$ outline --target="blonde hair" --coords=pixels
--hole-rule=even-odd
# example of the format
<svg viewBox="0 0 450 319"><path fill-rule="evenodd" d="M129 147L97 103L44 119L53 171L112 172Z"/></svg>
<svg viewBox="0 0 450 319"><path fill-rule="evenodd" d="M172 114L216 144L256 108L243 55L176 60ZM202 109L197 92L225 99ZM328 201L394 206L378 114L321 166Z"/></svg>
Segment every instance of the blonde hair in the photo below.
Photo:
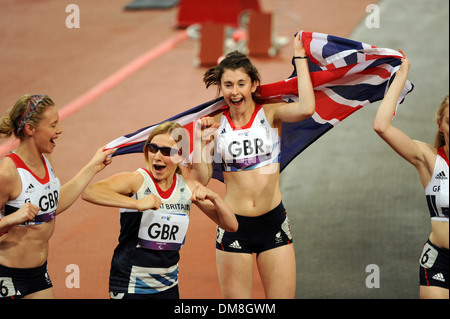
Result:
<svg viewBox="0 0 450 319"><path fill-rule="evenodd" d="M181 152L183 160L189 162L189 152L190 148L188 135L186 131L180 124L170 121L166 121L155 128L151 133L147 139L144 146L143 151L145 158L147 164L149 164L149 159L148 155L149 149L149 144L155 136L162 134L169 134L176 143L178 148ZM176 173L182 174L180 165L177 165Z"/></svg>
<svg viewBox="0 0 450 319"><path fill-rule="evenodd" d="M443 120L444 112L445 109L449 107L449 95L447 95L444 99L437 111L435 118L437 124L441 124ZM435 148L439 148L445 144L444 134L442 132L438 131L435 138L434 145Z"/></svg>
<svg viewBox="0 0 450 319"><path fill-rule="evenodd" d="M13 133L16 138L22 139L24 136L24 126L29 123L36 127L42 119L42 115L47 107L56 105L55 104L52 99L46 95L34 95L26 94L17 101L14 106L9 109L8 114L2 116L0 122L0 137L10 137Z"/></svg>

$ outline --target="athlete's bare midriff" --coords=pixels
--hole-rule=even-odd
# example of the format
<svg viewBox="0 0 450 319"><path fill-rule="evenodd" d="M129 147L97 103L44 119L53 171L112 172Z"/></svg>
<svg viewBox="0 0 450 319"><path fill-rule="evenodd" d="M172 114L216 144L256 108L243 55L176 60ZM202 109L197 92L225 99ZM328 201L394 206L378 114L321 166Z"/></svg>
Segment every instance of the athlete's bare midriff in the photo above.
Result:
<svg viewBox="0 0 450 319"><path fill-rule="evenodd" d="M16 226L9 229L8 234L0 237L0 264L7 267L14 268L33 268L38 267L45 263L48 257L48 243L50 238L53 233L55 225L55 220L38 225L28 226Z"/></svg>
<svg viewBox="0 0 450 319"><path fill-rule="evenodd" d="M251 170L235 172L223 172L226 186L225 202L231 207L236 214L244 216L259 216L265 214L279 205L282 199L279 184L279 164L271 164L263 167Z"/></svg>

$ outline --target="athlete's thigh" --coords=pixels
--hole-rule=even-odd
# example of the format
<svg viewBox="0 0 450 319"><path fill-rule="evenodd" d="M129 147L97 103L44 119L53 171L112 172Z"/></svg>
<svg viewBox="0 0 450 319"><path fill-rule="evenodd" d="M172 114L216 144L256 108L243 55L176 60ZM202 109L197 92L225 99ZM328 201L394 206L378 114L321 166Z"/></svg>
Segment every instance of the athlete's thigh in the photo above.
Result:
<svg viewBox="0 0 450 319"><path fill-rule="evenodd" d="M268 250L263 252L258 255L257 260L258 268L264 288L267 299L275 299L279 298L286 299L295 297L296 281L296 267L295 254L293 244L287 245Z"/></svg>
<svg viewBox="0 0 450 319"><path fill-rule="evenodd" d="M449 299L449 290L441 287L433 286L420 286L420 298L423 299Z"/></svg>
<svg viewBox="0 0 450 319"><path fill-rule="evenodd" d="M244 253L235 253L216 250L216 259L219 281L223 297L226 299L246 299L251 298L253 281L253 258L252 254Z"/></svg>
<svg viewBox="0 0 450 319"><path fill-rule="evenodd" d="M56 298L53 287L52 287L45 289L28 295L23 298L25 299L54 299Z"/></svg>

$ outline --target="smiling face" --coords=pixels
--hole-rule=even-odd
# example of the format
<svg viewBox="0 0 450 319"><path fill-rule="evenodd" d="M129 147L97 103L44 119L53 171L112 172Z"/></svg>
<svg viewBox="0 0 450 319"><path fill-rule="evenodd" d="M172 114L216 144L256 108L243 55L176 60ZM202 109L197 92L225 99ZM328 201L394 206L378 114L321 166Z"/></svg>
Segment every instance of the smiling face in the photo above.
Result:
<svg viewBox="0 0 450 319"><path fill-rule="evenodd" d="M234 70L226 69L221 77L220 88L225 100L232 110L232 112L240 113L241 114L254 105L254 101L252 97L252 93L256 91L258 84L256 81L252 81L250 77L243 68L239 68Z"/></svg>
<svg viewBox="0 0 450 319"><path fill-rule="evenodd" d="M56 140L62 131L59 125L59 115L57 110L55 106L48 106L42 114L42 118L39 123L35 127L31 124L26 124L26 130L34 139L35 144L40 153L51 154L56 145Z"/></svg>
<svg viewBox="0 0 450 319"><path fill-rule="evenodd" d="M162 154L161 150L155 148L156 153L152 153L151 148L148 148L147 155L148 156L147 163L149 167L149 170L155 179L159 181L165 180L169 181L173 179L173 175L175 174L178 164L181 162L182 158L177 151L172 152L172 154L167 156ZM159 134L153 137L150 143L155 145L159 148L165 147L174 149L178 150L177 144L168 132L163 134Z"/></svg>

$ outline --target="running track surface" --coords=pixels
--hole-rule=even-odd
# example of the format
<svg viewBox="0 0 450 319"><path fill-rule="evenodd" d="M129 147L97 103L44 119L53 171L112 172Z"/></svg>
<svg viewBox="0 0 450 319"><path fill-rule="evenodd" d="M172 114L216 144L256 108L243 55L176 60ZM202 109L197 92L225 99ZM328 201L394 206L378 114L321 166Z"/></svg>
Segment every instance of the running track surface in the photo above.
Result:
<svg viewBox="0 0 450 319"><path fill-rule="evenodd" d="M0 15L0 27L2 35L0 39L0 110L3 115L22 94L47 94L55 100L60 111L63 132L52 155L54 167L62 183L68 181L91 157L97 149L119 136L160 121L215 97L215 89L205 90L201 79L205 69L193 67L196 47L195 41L187 38L184 31L172 28L178 9L127 12L122 9L130 1L108 0L82 0L74 1L80 8L80 29L70 29L65 26L67 2L56 0L39 1L27 0L3 0ZM79 199L71 208L57 218L57 226L50 243L49 272L58 298L108 298L108 280L111 257L119 235L119 214L117 209L94 206ZM277 28L279 36L292 36L299 28L347 37L366 15L365 8L374 0L332 0L306 1L260 0L263 11L278 12ZM215 263L215 225L194 207L186 244L181 251L180 272L180 298L221 298ZM276 57L269 59L252 59L261 72L263 84L278 81L291 74L290 59L293 47L289 44L281 49ZM144 165L141 153L114 158L113 164L95 177L94 181L122 171L132 171ZM80 288L70 288L71 264L79 267ZM265 298L262 286L255 267L253 298ZM16 144L6 139L0 145L1 157ZM223 196L225 187L220 183L213 181L208 185Z"/></svg>

